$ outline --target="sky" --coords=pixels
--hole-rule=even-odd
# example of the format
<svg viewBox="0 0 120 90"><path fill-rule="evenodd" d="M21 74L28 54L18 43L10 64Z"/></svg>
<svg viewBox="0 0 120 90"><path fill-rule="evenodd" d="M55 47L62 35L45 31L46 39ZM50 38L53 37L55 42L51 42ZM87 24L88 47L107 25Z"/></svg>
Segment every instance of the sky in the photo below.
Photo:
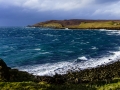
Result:
<svg viewBox="0 0 120 90"><path fill-rule="evenodd" d="M120 19L120 0L0 0L0 26L24 26L31 25L36 23L45 21L50 20L56 20L73 19Z"/></svg>

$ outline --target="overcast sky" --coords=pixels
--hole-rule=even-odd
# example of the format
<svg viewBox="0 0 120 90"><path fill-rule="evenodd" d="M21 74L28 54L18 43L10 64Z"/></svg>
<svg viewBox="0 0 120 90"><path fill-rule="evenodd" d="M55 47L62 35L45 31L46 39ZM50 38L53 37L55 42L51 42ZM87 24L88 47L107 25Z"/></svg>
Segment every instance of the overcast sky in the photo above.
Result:
<svg viewBox="0 0 120 90"><path fill-rule="evenodd" d="M29 24L29 25L43 21L55 19L57 20L72 19L120 19L120 0L0 0L0 26L25 26Z"/></svg>

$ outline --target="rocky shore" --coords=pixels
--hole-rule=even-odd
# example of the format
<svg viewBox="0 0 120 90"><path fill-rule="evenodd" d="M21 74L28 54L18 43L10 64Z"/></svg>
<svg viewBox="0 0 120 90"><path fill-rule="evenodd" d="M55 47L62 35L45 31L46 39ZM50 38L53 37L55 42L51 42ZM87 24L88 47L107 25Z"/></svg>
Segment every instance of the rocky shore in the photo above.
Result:
<svg viewBox="0 0 120 90"><path fill-rule="evenodd" d="M106 65L102 65L95 68L87 69L79 71L74 72L70 71L66 72L68 73L64 75L61 75L57 74L52 77L48 76L35 76L31 74L27 73L29 72L20 71L16 69L12 69L6 65L6 64L1 58L0 60L0 81L9 82L21 82L26 81L39 82L43 81L51 84L62 84L67 83L71 84L72 82L72 84L89 83L103 82L107 83L111 82L114 78L120 78L120 61L115 62L111 64Z"/></svg>

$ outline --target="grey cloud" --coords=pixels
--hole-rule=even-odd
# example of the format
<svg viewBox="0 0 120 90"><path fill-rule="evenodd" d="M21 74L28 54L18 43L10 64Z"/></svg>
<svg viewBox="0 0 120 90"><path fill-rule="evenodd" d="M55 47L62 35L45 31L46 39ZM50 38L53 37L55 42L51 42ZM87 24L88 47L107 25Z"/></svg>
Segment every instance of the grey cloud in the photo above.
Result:
<svg viewBox="0 0 120 90"><path fill-rule="evenodd" d="M115 3L120 1L120 0L95 0L95 2L99 4L110 3Z"/></svg>
<svg viewBox="0 0 120 90"><path fill-rule="evenodd" d="M0 13L0 26L25 26L29 24L33 24L38 22L41 22L41 21L51 20L51 19L58 19L58 20L61 20L61 19L119 19L120 17L119 15L120 15L119 8L120 8L120 3L119 0L115 0L113 1L113 0L66 0L66 4L63 5L66 5L64 7L61 5L61 3L63 3L64 2L64 0L59 1L59 4L58 4L58 1L54 0L45 0L45 1L50 1L51 3L50 4L54 1L56 1L58 5L60 4L61 6L60 7L56 7L54 6L55 3L54 3L51 5L47 7L47 4L46 3L48 3L49 4L48 2L46 2L45 3L43 2L43 6L45 4L47 8L46 8L47 10L38 10L39 9L39 7L36 7L37 8L31 9L31 8L29 8L31 5L33 5L32 2L26 4L28 5L28 7L24 7L20 5L24 2L24 0L21 1L22 3L20 3L18 2L16 5L12 5L11 3L9 6L8 3L5 5L5 0L4 0L4 5L1 5L2 3L0 3L0 11L1 13ZM68 1L69 3L73 1L74 2L74 5L73 4L69 6L69 4L67 3ZM76 8L72 9L72 7L74 7L76 5L76 1L78 4L77 4L78 6ZM68 6L69 6L68 8L69 10L65 10L64 8ZM51 8L59 8L59 9L52 9L52 10L50 10ZM79 7L79 5L82 5L83 6L82 8L81 7ZM30 0L30 1L36 2L34 0ZM26 1L29 1L29 0L26 0ZM79 4L79 3L82 3L82 4ZM37 6L37 5L34 5L34 6ZM17 2L16 0L14 0L15 1ZM20 0L17 0L20 1ZM63 1L63 2L60 2Z"/></svg>

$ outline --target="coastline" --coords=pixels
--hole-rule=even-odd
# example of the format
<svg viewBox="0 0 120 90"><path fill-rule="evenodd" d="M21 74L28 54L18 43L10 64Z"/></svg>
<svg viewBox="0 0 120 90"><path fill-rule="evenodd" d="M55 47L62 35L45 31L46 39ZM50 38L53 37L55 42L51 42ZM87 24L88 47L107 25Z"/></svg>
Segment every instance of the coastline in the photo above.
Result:
<svg viewBox="0 0 120 90"><path fill-rule="evenodd" d="M28 26L30 27L26 26L29 28L49 28L54 30L58 29L56 30L120 30L120 27L115 27L117 28L113 27L108 27L102 28L104 27L98 28L68 28L64 27L58 28L54 27L56 28L52 27L40 27Z"/></svg>
<svg viewBox="0 0 120 90"><path fill-rule="evenodd" d="M11 88L12 90L16 90L16 88L22 88L26 90L36 90L40 89L49 90L63 90L61 89L68 90L82 90L80 89L93 90L112 90L110 89L115 90L120 89L120 67L120 62L119 60L115 62L107 64L108 65L102 65L95 68L90 68L83 70L74 72L68 71L68 73L64 75L61 75L57 74L52 77L48 76L37 76L27 73L29 72L20 71L16 69L12 69L6 65L4 61L1 58L0 61L0 67L3 67L1 68L0 69L0 88L7 90Z"/></svg>
<svg viewBox="0 0 120 90"><path fill-rule="evenodd" d="M107 30L120 30L120 27L116 28L112 27L114 28L110 27L111 28L105 27L107 28L66 28L68 29L64 28L52 28L55 29L60 29L69 30L73 29L71 30L83 30L81 29L86 30L94 30L98 29L99 30L103 29L104 31L104 29ZM43 28L45 28L44 26Z"/></svg>
<svg viewBox="0 0 120 90"><path fill-rule="evenodd" d="M46 28L61 29L67 29L65 30L70 29L74 29L72 30L77 29L99 29L114 30L120 30L120 20L88 20L84 19L86 20L82 19L72 19L68 20L53 20L42 22L37 23L32 25L28 25L28 27L35 27Z"/></svg>
<svg viewBox="0 0 120 90"><path fill-rule="evenodd" d="M20 71L17 69L11 69L9 66L8 68L6 64L1 58L0 60L0 66L2 67L1 70L1 76L0 80L5 81L3 80L7 81L14 82L18 81L16 82L23 81L36 81L41 82L39 81L44 81L46 82L55 84L56 83L62 83L60 84L67 83L82 83L91 82L102 81L106 81L108 82L114 78L116 78L120 77L120 60L113 62L111 62L105 65L100 65L96 67L92 68L89 68L78 71L74 71L70 70L65 74L61 75L56 73L54 76L39 76L33 75L25 71ZM56 81L55 79L60 79ZM6 75L7 72L7 77Z"/></svg>

